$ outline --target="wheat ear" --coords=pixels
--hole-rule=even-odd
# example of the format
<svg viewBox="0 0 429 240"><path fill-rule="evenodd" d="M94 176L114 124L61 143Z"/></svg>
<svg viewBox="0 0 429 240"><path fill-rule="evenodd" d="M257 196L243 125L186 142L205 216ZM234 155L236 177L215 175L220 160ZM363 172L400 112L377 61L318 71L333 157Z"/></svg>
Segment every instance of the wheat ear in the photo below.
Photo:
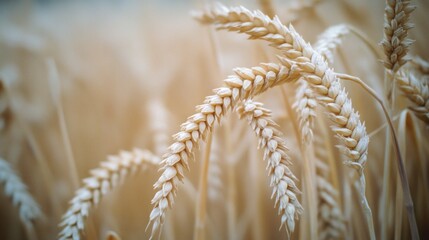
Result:
<svg viewBox="0 0 429 240"><path fill-rule="evenodd" d="M281 226L286 224L288 233L293 231L295 227L295 218L298 218L298 215L302 213L303 209L296 196L299 192L299 191L295 184L296 178L288 167L291 164L289 156L287 154L288 150L284 141L282 138L282 134L277 125L271 118L271 112L267 109L263 108L262 104L251 100L247 100L236 109L241 118L246 117L250 125L259 139L259 147L264 150L264 160L267 160L267 165L268 173L271 178L271 185L273 188L272 198L275 196L276 203L279 207L279 215L281 215Z"/></svg>
<svg viewBox="0 0 429 240"><path fill-rule="evenodd" d="M225 29L242 33L248 34L250 39L261 39L270 42L270 45L282 51L284 57L280 57L284 66L291 66L291 70L303 76L318 95L318 101L323 104L329 113L330 118L335 125L331 128L337 135L343 144L339 147L343 154L348 158L345 163L350 166L356 169L360 177L361 197L372 239L375 239L372 217L372 213L365 196L365 179L363 170L367 157L369 138L368 138L365 126L360 120L359 114L353 109L351 101L346 92L341 85L333 70L329 68L323 57L316 51L296 32L292 26L288 28L282 24L278 17L271 19L259 11L250 11L243 7L229 8L219 5L211 10L193 15L201 22L214 24L219 29Z"/></svg>
<svg viewBox="0 0 429 240"><path fill-rule="evenodd" d="M300 85L297 90L295 99L294 107L297 113L303 143L307 145L311 143L313 139L313 133L314 119L316 115L316 110L317 104L316 97L309 85L305 80L301 79L299 81ZM318 40L315 44L315 50L319 52L329 63L329 64L333 64L334 60L334 51L341 43L343 37L347 35L350 31L347 25L343 24L341 24L330 27L321 34L318 38Z"/></svg>
<svg viewBox="0 0 429 240"><path fill-rule="evenodd" d="M338 135L342 142L341 150L348 158L347 163L355 168L361 173L367 157L367 152L369 139L367 135L365 126L360 120L359 114L353 109L351 101L346 92L341 85L333 70L329 68L324 58L307 43L304 40L291 26L289 28L283 25L277 17L271 19L259 11L250 11L243 7L229 8L219 4L217 7L205 12L193 14L197 19L203 23L210 23L215 25L219 29L225 29L250 35L249 39L260 39L265 40L271 43L270 45L281 50L285 57L280 57L283 66L289 66L293 72L299 75L305 76L305 79L319 96L317 100L324 105L330 114L330 119L336 124L332 128L334 132Z"/></svg>
<svg viewBox="0 0 429 240"><path fill-rule="evenodd" d="M315 50L320 54L332 65L334 62L334 52L341 44L344 37L349 34L353 34L361 40L373 53L377 58L381 58L381 57L376 48L362 32L352 26L345 24L339 24L330 27L318 36L318 40L315 44ZM307 83L301 80L296 96L296 101L294 105L297 112L300 124L302 130L303 142L309 144L312 138L312 127L314 124L313 114L315 114L315 95Z"/></svg>
<svg viewBox="0 0 429 240"><path fill-rule="evenodd" d="M101 162L100 167L95 169L91 170L91 177L82 180L84 186L77 190L75 196L70 202L70 206L69 208L62 218L60 225L62 229L59 235L59 239L80 239L80 234L85 228L85 221L89 214L90 208L94 205L98 205L102 197L109 192L130 173L149 165L158 165L160 161L158 157L146 150L136 149L130 152L122 151L118 156L109 156L108 160Z"/></svg>
<svg viewBox="0 0 429 240"><path fill-rule="evenodd" d="M409 0L387 0L386 2L385 15L384 38L381 42L387 59L384 62L386 69L390 70L396 73L402 65L403 66L408 60L405 56L409 50L409 48L413 41L407 38L408 34L408 30L412 28L413 24L409 22L410 15L412 11L416 8Z"/></svg>
<svg viewBox="0 0 429 240"><path fill-rule="evenodd" d="M403 92L406 97L416 105L408 107L414 112L416 116L422 120L427 124L429 124L429 89L428 84L424 82L419 80L413 73L406 74L401 69L396 75L396 77L399 89Z"/></svg>
<svg viewBox="0 0 429 240"><path fill-rule="evenodd" d="M4 191L5 195L11 198L13 205L17 207L19 211L19 215L22 222L27 225L32 226L33 221L42 217L42 213L38 204L27 190L26 186L18 175L17 175L8 162L1 158L0 159L0 184L4 186Z"/></svg>
<svg viewBox="0 0 429 240"><path fill-rule="evenodd" d="M167 208L172 206L174 202L174 196L177 191L177 184L184 179L184 168L189 169L188 164L189 159L193 157L193 151L201 139L204 140L207 132L212 130L213 124L218 121L240 101L259 94L270 88L289 81L289 69L284 66L272 63L268 63L252 68L238 68L234 70L235 74L228 77L224 82L226 86L214 90L215 94L206 97L204 104L196 107L197 113L189 117L187 121L181 125L181 131L173 136L175 141L169 148L168 153L163 156L163 173L154 185L158 191L152 200L154 207L150 215L150 220L148 226L152 223L152 238L157 230L158 231L163 222Z"/></svg>

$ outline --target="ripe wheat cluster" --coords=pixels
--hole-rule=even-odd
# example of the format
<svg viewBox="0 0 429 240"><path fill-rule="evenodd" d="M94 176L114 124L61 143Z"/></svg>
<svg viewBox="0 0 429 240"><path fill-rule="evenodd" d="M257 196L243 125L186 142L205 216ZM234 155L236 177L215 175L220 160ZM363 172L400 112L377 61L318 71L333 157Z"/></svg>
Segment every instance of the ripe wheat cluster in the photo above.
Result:
<svg viewBox="0 0 429 240"><path fill-rule="evenodd" d="M285 4L269 0L260 0L245 6L232 6L216 3L204 7L177 3L148 5L131 1L120 3L1 3L0 20L0 72L0 180L4 194L0 217L7 227L0 227L0 234L9 239L289 239L424 239L429 237L425 224L429 219L429 151L428 147L429 111L429 53L425 44L428 3L396 0L352 3L345 1L291 1ZM120 150L117 155L105 155ZM189 114L195 105L195 114Z"/></svg>

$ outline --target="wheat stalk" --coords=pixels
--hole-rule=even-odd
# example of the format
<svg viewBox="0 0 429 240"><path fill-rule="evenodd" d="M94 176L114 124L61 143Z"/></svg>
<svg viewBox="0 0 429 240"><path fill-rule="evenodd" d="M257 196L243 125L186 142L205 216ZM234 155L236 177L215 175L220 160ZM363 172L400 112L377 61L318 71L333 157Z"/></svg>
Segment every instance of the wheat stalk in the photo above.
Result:
<svg viewBox="0 0 429 240"><path fill-rule="evenodd" d="M262 104L251 100L247 100L236 109L241 118L246 117L250 125L259 139L259 147L264 150L264 159L267 160L267 167L273 189L272 197L276 198L276 205L279 204L279 215L281 215L281 226L286 224L288 233L294 231L295 225L295 221L294 221L303 210L296 196L299 192L299 191L294 182L296 178L288 167L290 164L290 159L287 154L288 150L284 141L282 138L282 132L276 127L278 126L271 118L271 112L267 109L263 108Z"/></svg>
<svg viewBox="0 0 429 240"><path fill-rule="evenodd" d="M385 54L387 58L384 62L386 69L393 71L395 74L408 60L406 55L413 41L407 38L408 34L408 30L412 28L413 24L409 22L411 12L415 10L416 7L408 0L387 0L386 2L385 15L384 38L381 42L384 49Z"/></svg>
<svg viewBox="0 0 429 240"><path fill-rule="evenodd" d="M117 156L109 156L107 160L101 163L99 168L91 170L91 177L84 179L82 187L76 191L74 198L70 202L70 206L69 208L62 218L60 225L62 229L59 235L59 239L80 239L80 234L85 228L85 221L89 214L90 208L94 205L98 205L102 197L106 194L129 174L148 165L159 165L159 158L146 150L135 149L131 152L123 151Z"/></svg>
<svg viewBox="0 0 429 240"><path fill-rule="evenodd" d="M174 196L177 191L177 184L184 179L184 168L189 169L188 164L189 159L193 157L193 151L201 139L204 140L207 133L212 130L213 124L217 121L219 122L223 116L235 106L237 102L259 94L270 88L288 81L289 75L289 70L284 66L272 63L268 63L252 68L237 68L234 70L235 74L228 77L224 82L226 86L214 90L215 94L206 97L204 104L196 107L197 113L189 117L187 121L181 125L181 131L173 136L175 141L169 148L169 152L163 156L163 167L164 171L154 186L158 191L152 200L154 207L150 215L150 220L148 226L152 224L152 238L163 222L167 208L172 206L174 202Z"/></svg>
<svg viewBox="0 0 429 240"><path fill-rule="evenodd" d="M5 195L11 198L13 205L17 207L19 211L19 215L22 222L27 225L32 226L33 221L42 217L42 213L38 204L37 203L28 191L26 186L21 179L15 172L7 161L1 158L0 159L0 184L4 186L4 191Z"/></svg>

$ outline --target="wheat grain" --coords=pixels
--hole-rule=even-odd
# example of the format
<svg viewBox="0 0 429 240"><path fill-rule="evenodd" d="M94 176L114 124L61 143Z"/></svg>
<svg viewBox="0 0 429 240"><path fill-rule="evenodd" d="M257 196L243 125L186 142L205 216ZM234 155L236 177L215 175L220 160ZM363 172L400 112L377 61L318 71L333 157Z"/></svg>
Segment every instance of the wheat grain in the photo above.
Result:
<svg viewBox="0 0 429 240"><path fill-rule="evenodd" d="M408 60L406 55L413 41L407 38L408 34L408 30L412 28L413 24L409 22L410 14L416 7L408 0L387 0L386 2L385 15L384 38L381 42L384 49L385 54L387 58L384 62L386 69L393 71L395 74Z"/></svg>
<svg viewBox="0 0 429 240"><path fill-rule="evenodd" d="M276 202L279 206L279 215L281 215L281 226L286 224L288 233L293 232L295 227L295 221L294 221L303 210L296 196L299 192L294 181L297 180L289 168L290 163L290 159L287 154L288 150L284 141L282 138L282 132L276 127L278 126L271 118L271 112L264 108L262 104L251 100L247 100L236 109L241 118L246 117L250 125L259 139L259 147L264 150L264 160L267 160L267 167L273 189L272 197L275 196Z"/></svg>
<svg viewBox="0 0 429 240"><path fill-rule="evenodd" d="M224 115L235 106L237 102L259 94L270 88L289 81L289 68L276 64L270 63L251 68L237 68L234 70L235 74L230 76L224 80L226 87L222 87L214 90L215 94L206 97L204 104L196 107L197 113L189 117L187 121L181 125L181 131L173 136L175 141L169 148L169 152L163 156L163 167L164 171L158 180L154 185L154 189L159 189L152 200L154 207L150 215L150 220L148 226L152 224L152 238L163 222L167 208L172 206L174 202L174 196L177 191L177 184L184 179L184 168L189 169L188 164L189 159L193 157L193 151L201 139L204 140L207 132L211 130L215 122L220 121L222 116Z"/></svg>
<svg viewBox="0 0 429 240"><path fill-rule="evenodd" d="M20 218L23 223L31 226L34 220L41 218L42 214L40 207L28 191L26 186L21 179L15 172L7 161L1 158L0 159L0 184L4 186L4 192L6 196L10 197L14 206L18 208Z"/></svg>
<svg viewBox="0 0 429 240"><path fill-rule="evenodd" d="M62 229L59 235L59 239L80 239L80 232L84 230L85 226L85 221L89 214L90 209L92 205L98 205L102 197L108 193L114 187L120 182L129 174L149 165L158 165L160 160L147 150L136 149L131 152L123 151L118 156L109 156L107 160L101 163L99 168L91 170L91 177L87 178L83 180L83 187L77 190L75 196L70 202L70 206L69 208L62 218L60 225Z"/></svg>

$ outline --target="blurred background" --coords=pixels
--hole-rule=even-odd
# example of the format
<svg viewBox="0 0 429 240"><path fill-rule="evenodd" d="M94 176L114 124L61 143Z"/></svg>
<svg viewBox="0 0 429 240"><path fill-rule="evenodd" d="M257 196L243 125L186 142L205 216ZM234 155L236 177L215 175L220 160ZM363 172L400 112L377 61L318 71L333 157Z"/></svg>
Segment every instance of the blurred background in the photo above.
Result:
<svg viewBox="0 0 429 240"><path fill-rule="evenodd" d="M251 67L263 62L277 62L276 52L261 41L250 41L243 35L221 31L200 24L191 17L190 11L202 9L212 1L112 1L1 1L0 6L0 64L2 113L0 136L0 155L12 165L42 209L45 218L35 221L35 232L37 239L55 239L60 231L59 224L77 187L72 178L82 179L89 176L89 170L97 167L108 155L135 148L148 149L159 156L165 153L172 140L170 136L179 130L180 126L213 89L222 85L222 81L236 67ZM239 120L235 114L230 114L215 131L211 155L213 159L208 205L207 239L286 239L285 229L279 231L280 219L275 208L261 152L256 149L257 141L247 124ZM319 35L330 26L338 24L350 24L364 33L383 57L382 48L378 44L383 37L384 1L321 0L317 1L273 1L271 5L284 24L291 23L307 42L314 43ZM150 231L145 232L152 206L150 201L155 192L152 186L160 174L155 166L128 178L121 186L112 190L90 214L84 239L106 239L107 231L114 231L123 239L149 239ZM381 130L371 136L367 167L367 192L378 237L385 231L385 239L392 239L394 235L396 211L404 209L395 205L396 191L401 188L392 183L390 194L392 201L387 213L381 214L382 169L385 152L385 131ZM345 36L337 54L338 60L332 66L336 71L358 76L370 85L381 97L385 96L383 80L384 69L380 60L356 35ZM191 171L186 173L189 181L180 187L175 205L168 215L161 239L191 239L193 234L201 152L197 151L196 161L191 163ZM427 127L419 122L408 127L420 129L423 138L406 137L407 168L422 239L429 237L425 224L428 219L428 182L423 181L429 169L424 167L428 159L427 149L423 150L423 159L416 160L418 146L427 148ZM342 164L341 156L334 150L337 161L335 171L338 176L338 204L343 211L346 230L339 239L368 239L357 193L347 185L348 170ZM295 174L302 180L302 163L295 136L278 89L274 89L257 99L273 111L274 118L281 126L290 150ZM385 123L380 107L362 89L351 83L344 83L356 107L370 134ZM416 25L410 32L410 38L416 40L411 49L412 54L429 60L428 35L429 1L412 1L418 7L410 19ZM7 196L0 194L0 239L28 239L17 210ZM308 222L303 215L291 239L308 239L306 232ZM250 9L262 9L262 1L222 1L227 6L242 5ZM410 103L398 93L398 101L393 116L398 115ZM293 103L297 85L292 83L285 86L289 100ZM403 220L399 221L403 228L401 237L409 238L408 223L404 211ZM396 183L396 167L392 167L391 182ZM77 168L74 172L67 163L71 158Z"/></svg>

